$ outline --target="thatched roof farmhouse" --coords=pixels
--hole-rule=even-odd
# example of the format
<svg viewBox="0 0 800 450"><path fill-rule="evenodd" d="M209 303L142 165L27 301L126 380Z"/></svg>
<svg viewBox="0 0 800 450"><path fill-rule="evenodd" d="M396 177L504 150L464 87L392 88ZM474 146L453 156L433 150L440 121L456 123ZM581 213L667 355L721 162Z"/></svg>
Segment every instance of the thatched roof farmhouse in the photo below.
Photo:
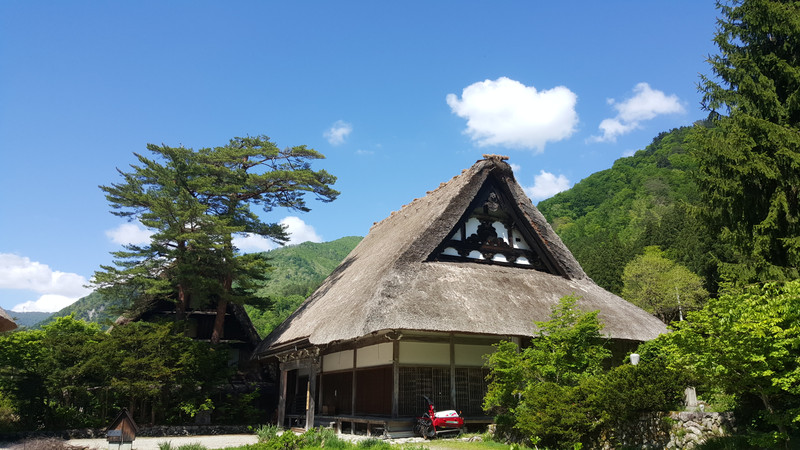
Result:
<svg viewBox="0 0 800 450"><path fill-rule="evenodd" d="M523 344L535 334L533 322L547 320L554 305L565 295L579 295L578 308L598 311L606 334L619 352L666 332L664 324L646 312L594 284L517 183L504 157L486 155L470 168L373 226L368 235L297 311L260 343L253 355L263 361L278 360L282 371L278 416L279 424L300 423L309 426L326 419L356 427L360 422L397 429L421 411L419 395L431 396L439 409L458 409L473 420L480 420L482 398L486 390L482 355L492 351L491 344L506 338Z"/></svg>
<svg viewBox="0 0 800 450"><path fill-rule="evenodd" d="M4 309L0 308L0 332L9 331L17 328L16 324Z"/></svg>

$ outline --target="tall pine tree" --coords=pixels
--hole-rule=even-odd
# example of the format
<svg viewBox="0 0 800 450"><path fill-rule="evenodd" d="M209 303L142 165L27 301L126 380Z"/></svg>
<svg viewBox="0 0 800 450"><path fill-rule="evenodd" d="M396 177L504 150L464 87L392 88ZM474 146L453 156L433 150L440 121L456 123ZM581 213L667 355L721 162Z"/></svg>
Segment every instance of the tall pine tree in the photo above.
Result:
<svg viewBox="0 0 800 450"><path fill-rule="evenodd" d="M721 15L714 41L720 49L719 54L709 57L712 75L701 77L700 89L703 94L703 107L710 112L711 126L699 126L695 129L693 151L699 162L698 181L706 205L705 220L714 234L720 236L726 250L718 256L722 278L740 283L797 278L800 265L800 213L798 199L800 188L800 2L773 0L731 0L716 2Z"/></svg>
<svg viewBox="0 0 800 450"><path fill-rule="evenodd" d="M129 172L119 171L123 178L122 182L102 187L115 215L139 221L153 233L148 245L127 245L125 250L115 253L115 266L104 266L94 277L101 289L123 291L137 299L166 298L175 301L179 319L191 307L216 307L217 313L211 342L218 342L223 336L225 311L230 302L245 303L252 299L254 280L263 279L267 268L263 259L237 253L233 245L233 236L238 233L258 234L281 244L289 240L285 228L277 223L265 223L251 210L251 206L259 206L267 213L277 206L308 212L304 194L311 193L324 202L333 201L339 194L330 187L337 179L323 170L312 171L310 162L325 156L304 146L280 149L265 136L232 139L227 146L196 150L148 144L147 148L155 157L151 159L136 153L139 163Z"/></svg>

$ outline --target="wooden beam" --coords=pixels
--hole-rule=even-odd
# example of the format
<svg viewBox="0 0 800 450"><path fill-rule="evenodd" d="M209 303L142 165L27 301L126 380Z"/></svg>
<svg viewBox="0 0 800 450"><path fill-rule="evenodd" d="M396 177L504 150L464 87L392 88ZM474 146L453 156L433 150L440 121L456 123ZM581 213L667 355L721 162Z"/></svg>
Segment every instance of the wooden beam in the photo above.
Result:
<svg viewBox="0 0 800 450"><path fill-rule="evenodd" d="M392 370L393 385L392 396L392 410L391 408L392 418L397 418L399 415L399 347L399 340L394 340L393 343Z"/></svg>
<svg viewBox="0 0 800 450"><path fill-rule="evenodd" d="M351 414L354 415L356 414L356 402L357 384L356 379L357 353L357 349L354 349L353 354L352 382L351 403Z"/></svg>
<svg viewBox="0 0 800 450"><path fill-rule="evenodd" d="M281 430L284 426L286 403L287 377L287 371L282 368L281 369L279 385L279 395L277 425Z"/></svg>
<svg viewBox="0 0 800 450"><path fill-rule="evenodd" d="M319 366L316 364L312 364L308 382L307 393L306 425L304 429L309 430L314 428L314 424L316 404L316 394L317 376L319 372Z"/></svg>
<svg viewBox="0 0 800 450"><path fill-rule="evenodd" d="M455 350L454 337L451 332L449 342L450 364L450 386L451 408L457 408L456 399L456 385L455 362Z"/></svg>

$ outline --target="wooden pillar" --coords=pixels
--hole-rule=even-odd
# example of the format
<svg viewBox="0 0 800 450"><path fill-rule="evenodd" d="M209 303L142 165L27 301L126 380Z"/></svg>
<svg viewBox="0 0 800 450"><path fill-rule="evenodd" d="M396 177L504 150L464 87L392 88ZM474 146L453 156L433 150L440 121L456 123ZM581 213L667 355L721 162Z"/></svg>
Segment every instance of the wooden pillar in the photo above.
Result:
<svg viewBox="0 0 800 450"><path fill-rule="evenodd" d="M314 424L316 404L316 393L317 377L319 370L318 364L311 363L307 390L306 423L305 429L308 430L314 428Z"/></svg>
<svg viewBox="0 0 800 450"><path fill-rule="evenodd" d="M392 342L393 346L392 367L393 388L392 393L392 408L391 413L393 418L397 418L399 415L399 340L395 340Z"/></svg>
<svg viewBox="0 0 800 450"><path fill-rule="evenodd" d="M356 380L357 354L357 348L354 348L353 351L352 375L351 396L351 415L355 415L356 411L356 404L357 384ZM351 427L351 433L354 434L354 424L352 429Z"/></svg>
<svg viewBox="0 0 800 450"><path fill-rule="evenodd" d="M282 429L284 426L286 403L287 379L287 371L283 366L280 369L279 394L278 408L277 417L277 426Z"/></svg>
<svg viewBox="0 0 800 450"><path fill-rule="evenodd" d="M451 408L457 409L456 400L456 384L455 361L454 336L450 333L450 346L449 350L450 356L450 385L451 390L450 394L451 398Z"/></svg>

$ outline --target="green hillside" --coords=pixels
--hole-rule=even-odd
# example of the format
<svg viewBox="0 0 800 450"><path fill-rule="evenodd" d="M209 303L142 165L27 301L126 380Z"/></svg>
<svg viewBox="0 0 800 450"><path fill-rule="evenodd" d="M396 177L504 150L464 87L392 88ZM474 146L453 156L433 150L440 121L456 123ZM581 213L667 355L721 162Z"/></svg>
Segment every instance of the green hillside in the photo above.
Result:
<svg viewBox="0 0 800 450"><path fill-rule="evenodd" d="M40 322L46 319L53 314L49 312L26 312L6 311L20 328L30 328L34 326Z"/></svg>
<svg viewBox="0 0 800 450"><path fill-rule="evenodd" d="M258 292L260 296L269 298L273 303L269 309L261 310L250 306L246 307L253 323L263 338L293 312L326 278L363 238L352 236L325 243L314 243L308 242L276 249L266 253L274 269L266 286Z"/></svg>
<svg viewBox="0 0 800 450"><path fill-rule="evenodd" d="M268 283L258 292L259 296L271 299L271 306L267 309L261 310L248 306L247 309L256 328L262 336L266 335L296 308L335 268L360 241L362 237L345 237L334 241L322 243L305 242L301 244L283 247L264 253L273 267ZM77 319L108 325L115 320L129 305L127 300L119 299L115 300L106 298L95 291L71 305L51 315L46 313L30 326L51 323L55 318L74 314Z"/></svg>
<svg viewBox="0 0 800 450"><path fill-rule="evenodd" d="M690 175L697 165L686 149L686 141L690 128L684 127L659 134L645 149L637 152L632 156L618 159L611 168L591 175L568 190L539 203L538 207L587 272L598 284L619 295L622 290L621 276L625 265L647 246L656 245L666 252L667 256L705 278L708 289L713 292L713 265L708 254L709 239L701 235L702 228L692 212L699 200L697 187Z"/></svg>
<svg viewBox="0 0 800 450"><path fill-rule="evenodd" d="M53 314L41 322L36 325L40 326L53 322L56 318L67 316L73 314L76 319L80 319L89 322L95 322L107 326L114 322L129 305L127 301L119 299L110 299L97 292L92 293L80 299L74 303Z"/></svg>

